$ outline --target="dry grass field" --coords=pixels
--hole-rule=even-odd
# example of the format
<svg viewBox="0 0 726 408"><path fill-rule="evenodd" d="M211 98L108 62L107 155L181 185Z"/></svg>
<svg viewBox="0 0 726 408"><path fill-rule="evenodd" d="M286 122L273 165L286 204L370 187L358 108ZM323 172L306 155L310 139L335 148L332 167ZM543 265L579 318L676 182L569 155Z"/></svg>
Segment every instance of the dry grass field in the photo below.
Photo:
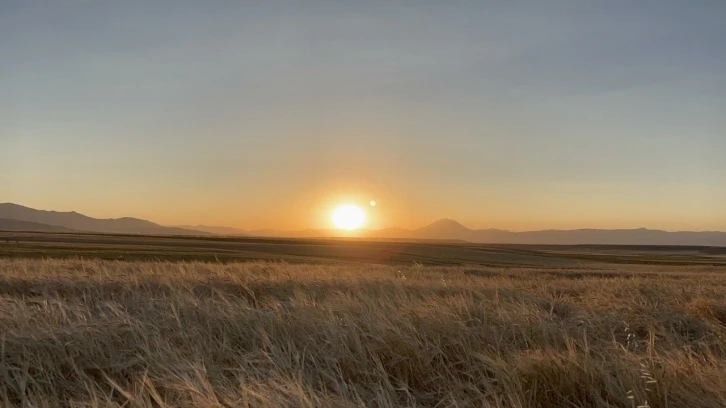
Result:
<svg viewBox="0 0 726 408"><path fill-rule="evenodd" d="M605 269L562 270L553 268L444 267L262 263L197 263L0 259L0 405L7 407L605 407L725 407L726 401L726 272L722 267L691 267L614 265Z"/></svg>

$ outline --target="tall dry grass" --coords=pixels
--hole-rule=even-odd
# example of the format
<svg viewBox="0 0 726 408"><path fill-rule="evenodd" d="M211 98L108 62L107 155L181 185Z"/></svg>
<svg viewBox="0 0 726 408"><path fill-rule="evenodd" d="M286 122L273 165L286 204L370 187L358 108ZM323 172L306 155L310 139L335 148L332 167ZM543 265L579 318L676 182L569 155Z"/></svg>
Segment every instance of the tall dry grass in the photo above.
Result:
<svg viewBox="0 0 726 408"><path fill-rule="evenodd" d="M630 407L646 404L651 407L726 407L726 276L717 270L548 271L483 268L449 268L256 264L149 263L0 260L0 405L7 407L355 407Z"/></svg>

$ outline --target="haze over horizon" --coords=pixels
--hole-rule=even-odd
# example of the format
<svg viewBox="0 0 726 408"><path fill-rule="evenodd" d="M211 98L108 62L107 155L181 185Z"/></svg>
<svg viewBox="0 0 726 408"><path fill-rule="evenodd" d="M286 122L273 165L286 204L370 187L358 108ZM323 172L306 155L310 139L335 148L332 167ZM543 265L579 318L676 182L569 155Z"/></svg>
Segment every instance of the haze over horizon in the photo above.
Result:
<svg viewBox="0 0 726 408"><path fill-rule="evenodd" d="M513 230L646 228L669 230L726 230L726 114L726 3L661 1L535 2L514 4L491 2L264 2L255 4L178 1L58 2L5 1L0 4L0 200L45 210L74 211L98 218L138 217L166 225L218 225L248 229L329 229L331 209L343 204L356 204L367 210L365 228L417 228L442 218L452 218L473 229L490 228Z"/></svg>

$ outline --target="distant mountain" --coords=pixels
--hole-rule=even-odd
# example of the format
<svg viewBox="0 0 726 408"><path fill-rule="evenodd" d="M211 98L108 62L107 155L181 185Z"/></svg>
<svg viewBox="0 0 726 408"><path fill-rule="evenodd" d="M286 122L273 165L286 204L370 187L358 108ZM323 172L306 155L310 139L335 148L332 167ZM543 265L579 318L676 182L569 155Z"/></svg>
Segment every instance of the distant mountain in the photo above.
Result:
<svg viewBox="0 0 726 408"><path fill-rule="evenodd" d="M0 218L43 224L55 227L62 227L78 231L109 233L160 235L211 235L206 232L174 227L167 227L148 221L129 217L114 219L100 219L92 218L76 212L62 212L38 210L11 203L0 203Z"/></svg>
<svg viewBox="0 0 726 408"><path fill-rule="evenodd" d="M15 231L38 232L79 232L72 229L63 227L18 220L4 218L0 218L0 231Z"/></svg>
<svg viewBox="0 0 726 408"><path fill-rule="evenodd" d="M591 229L534 231L515 233L506 231L494 236L490 234L480 234L478 242L489 242L493 239L503 242L541 244L561 244L565 245L588 244L635 245L686 245L709 246L726 246L726 233L714 231L700 232L685 231L673 232L640 228L638 229L619 229L613 230Z"/></svg>
<svg viewBox="0 0 726 408"><path fill-rule="evenodd" d="M250 236L249 232L237 228L220 226L194 225L180 225L176 227L185 229L206 232L212 234L226 236Z"/></svg>
<svg viewBox="0 0 726 408"><path fill-rule="evenodd" d="M451 219L441 219L414 231L413 236L419 238L452 239L468 239L473 231L456 221Z"/></svg>
<svg viewBox="0 0 726 408"><path fill-rule="evenodd" d="M367 237L423 239L462 240L479 243L563 245L591 244L614 245L688 245L711 246L726 246L726 232L711 231L707 232L693 232L689 231L671 232L641 228L637 229L616 229L612 230L602 229L553 230L516 232L493 229L482 229L476 230L470 229L451 219L443 219L416 230L409 230L394 228L368 232Z"/></svg>

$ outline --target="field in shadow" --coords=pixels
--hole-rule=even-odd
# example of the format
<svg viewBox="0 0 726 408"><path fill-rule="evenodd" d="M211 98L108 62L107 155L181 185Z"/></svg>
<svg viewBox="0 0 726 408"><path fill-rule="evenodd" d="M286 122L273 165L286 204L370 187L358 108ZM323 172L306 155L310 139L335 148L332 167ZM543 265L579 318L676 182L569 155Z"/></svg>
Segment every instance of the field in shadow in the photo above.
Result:
<svg viewBox="0 0 726 408"><path fill-rule="evenodd" d="M93 259L139 261L202 261L225 262L254 261L284 261L289 263L326 264L346 262L359 262L394 265L409 265L416 262L425 265L453 266L458 265L548 267L578 269L596 264L712 265L726 265L726 248L697 247L557 246L496 245L442 242L371 241L348 239L304 239L189 237L122 235L0 232L0 258L20 258Z"/></svg>

